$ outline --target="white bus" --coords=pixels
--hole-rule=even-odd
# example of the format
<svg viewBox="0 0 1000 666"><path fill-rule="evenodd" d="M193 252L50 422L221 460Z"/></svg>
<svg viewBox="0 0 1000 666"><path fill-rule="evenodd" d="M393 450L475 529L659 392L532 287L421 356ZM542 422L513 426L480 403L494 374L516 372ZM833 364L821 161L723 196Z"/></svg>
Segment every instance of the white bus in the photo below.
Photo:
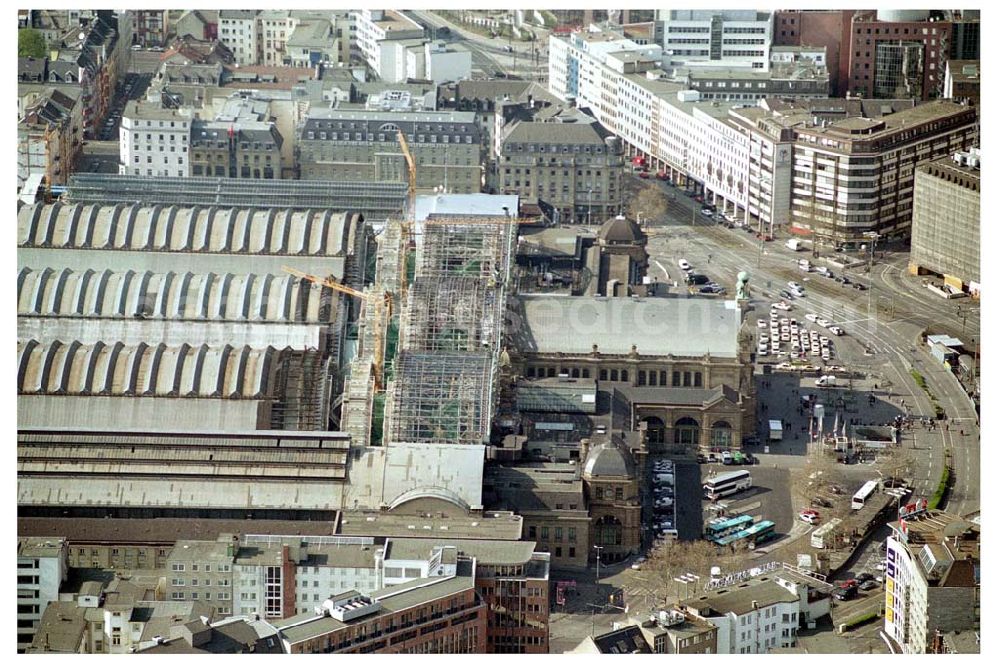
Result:
<svg viewBox="0 0 1000 666"><path fill-rule="evenodd" d="M876 492L878 485L878 480L870 480L865 483L853 497L851 506L853 510L859 510L863 508L866 501Z"/></svg>
<svg viewBox="0 0 1000 666"><path fill-rule="evenodd" d="M752 487L752 479L748 471L743 470L720 474L706 479L703 485L704 493L705 498L711 501L733 494Z"/></svg>

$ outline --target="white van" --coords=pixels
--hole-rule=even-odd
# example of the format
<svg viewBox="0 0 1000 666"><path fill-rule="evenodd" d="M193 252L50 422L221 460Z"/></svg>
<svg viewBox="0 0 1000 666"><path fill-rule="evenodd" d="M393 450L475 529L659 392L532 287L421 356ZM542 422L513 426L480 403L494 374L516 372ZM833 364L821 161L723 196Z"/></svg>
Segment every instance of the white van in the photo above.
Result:
<svg viewBox="0 0 1000 666"><path fill-rule="evenodd" d="M687 261L686 259L681 259L678 261L678 265L682 270L686 271L691 269L691 265Z"/></svg>

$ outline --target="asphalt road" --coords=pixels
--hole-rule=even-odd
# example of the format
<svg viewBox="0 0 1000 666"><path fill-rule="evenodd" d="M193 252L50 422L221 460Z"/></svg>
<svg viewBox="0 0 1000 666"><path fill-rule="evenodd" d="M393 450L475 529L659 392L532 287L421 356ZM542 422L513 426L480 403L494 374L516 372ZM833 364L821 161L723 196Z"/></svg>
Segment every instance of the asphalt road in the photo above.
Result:
<svg viewBox="0 0 1000 666"><path fill-rule="evenodd" d="M478 70L483 78L494 78L497 72L543 82L547 76L547 31L540 28L532 28L539 38L534 42L523 42L499 38L493 39L465 29L432 11L406 10L406 14L423 25L436 28L447 27L451 30L453 37L452 41L458 41L471 52L473 69ZM536 57L533 52L536 47L540 50ZM507 46L511 47L512 51L506 51Z"/></svg>
<svg viewBox="0 0 1000 666"><path fill-rule="evenodd" d="M836 339L836 363L867 373L884 388L884 399L914 417L933 417L934 409L926 392L917 385L909 370L918 370L952 423L948 431L936 430L927 444L928 474L918 474L917 495L931 496L944 467L946 450L951 452L956 481L947 509L964 514L979 509L979 432L974 410L954 377L932 359L926 346L919 344L919 334L929 326L968 339L979 337L979 305L964 298L960 304L937 297L923 287L921 278L905 274L907 255L888 253L876 263L870 277L861 269L834 272L847 274L854 281L873 285L871 290L860 292L813 273L803 273L795 264L808 254L785 248L781 237L772 242L762 242L743 230L727 229L700 215L700 205L681 191L656 180L643 181L633 176L625 179L632 192L652 182L671 198L665 218L649 222L651 274L661 280L679 278L676 260L683 257L732 292L740 270L751 273L751 307L764 316L779 292L790 279L804 285L807 296L793 301L793 313L801 322L806 312L814 312L843 326L848 335ZM961 307L965 317L964 324L954 308ZM815 265L824 265L822 259L811 259Z"/></svg>

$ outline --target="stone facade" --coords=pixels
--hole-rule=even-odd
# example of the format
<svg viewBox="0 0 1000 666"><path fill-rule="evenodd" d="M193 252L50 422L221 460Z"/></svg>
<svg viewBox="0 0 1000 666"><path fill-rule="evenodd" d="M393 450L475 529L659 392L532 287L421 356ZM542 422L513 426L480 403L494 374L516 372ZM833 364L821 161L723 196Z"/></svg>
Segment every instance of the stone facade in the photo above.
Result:
<svg viewBox="0 0 1000 666"><path fill-rule="evenodd" d="M591 447L589 440L581 443L581 459L585 460L583 477L589 504L591 520L591 550L599 552L602 562L617 562L640 550L642 545L642 506L637 467L635 457L620 442L610 441Z"/></svg>

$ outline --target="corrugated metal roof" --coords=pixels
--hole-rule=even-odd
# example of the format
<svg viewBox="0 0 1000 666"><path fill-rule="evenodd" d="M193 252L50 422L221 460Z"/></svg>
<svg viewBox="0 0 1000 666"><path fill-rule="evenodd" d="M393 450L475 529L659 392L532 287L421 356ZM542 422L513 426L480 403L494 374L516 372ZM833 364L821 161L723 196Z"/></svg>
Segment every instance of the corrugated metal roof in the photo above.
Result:
<svg viewBox="0 0 1000 666"><path fill-rule="evenodd" d="M178 347L169 347L163 343L152 346L142 342L136 345L126 345L122 342L83 344L78 341L40 343L35 340L18 340L18 393L80 395L98 394L197 397L260 398L273 394L274 375L284 352L271 347L261 348L183 344ZM249 364L261 367L259 372L239 372Z"/></svg>
<svg viewBox="0 0 1000 666"><path fill-rule="evenodd" d="M224 321L318 322L324 294L329 303L330 292L304 283L290 275L172 272L163 273L107 270L103 271L22 267L18 275L18 315L47 315L116 318L170 319Z"/></svg>
<svg viewBox="0 0 1000 666"><path fill-rule="evenodd" d="M293 211L289 209L256 209L249 211L235 208L119 205L109 206L54 203L25 205L18 212L18 242L20 247L41 247L215 253L245 253L275 255L311 255L334 256L347 254L350 226L346 222L346 214L325 210Z"/></svg>

